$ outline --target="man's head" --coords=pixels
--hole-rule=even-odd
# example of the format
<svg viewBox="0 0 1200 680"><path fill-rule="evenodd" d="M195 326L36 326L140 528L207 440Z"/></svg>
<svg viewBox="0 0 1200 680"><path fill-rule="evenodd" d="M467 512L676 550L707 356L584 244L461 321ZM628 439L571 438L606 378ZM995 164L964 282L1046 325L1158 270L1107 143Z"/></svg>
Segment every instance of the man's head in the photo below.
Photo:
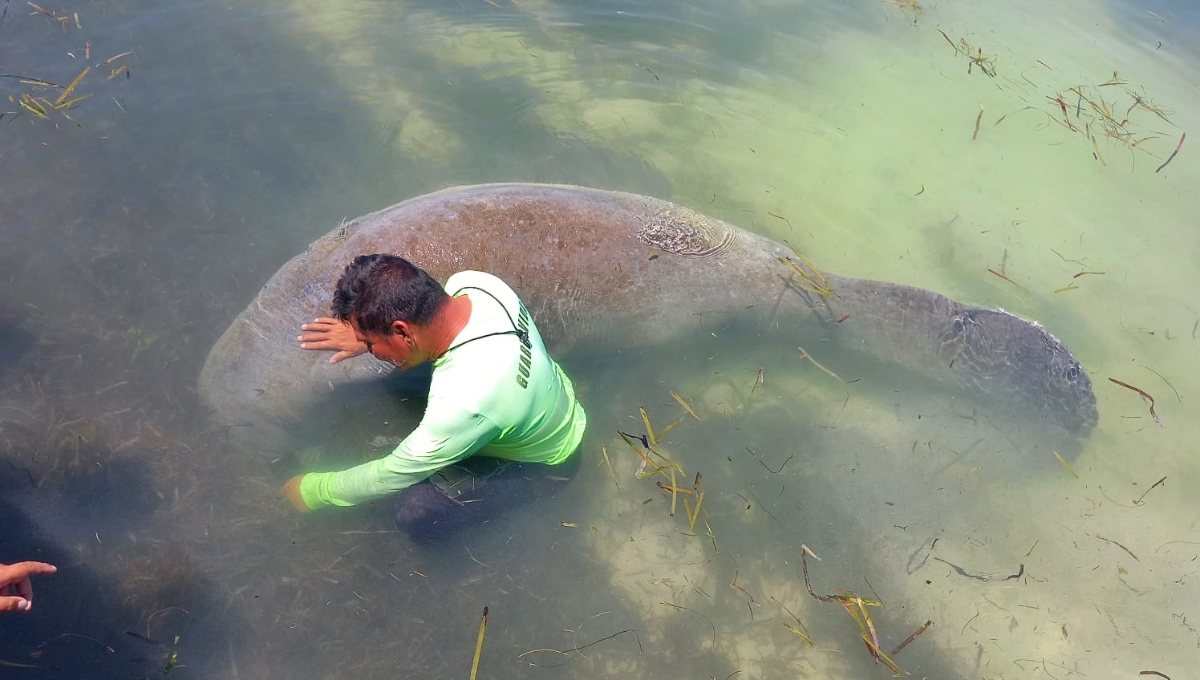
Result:
<svg viewBox="0 0 1200 680"><path fill-rule="evenodd" d="M375 254L359 256L347 267L337 283L332 310L335 317L350 324L359 339L376 358L403 369L412 367L433 359L437 348L434 344L417 338L424 328L431 326L436 315L451 299L442 286L426 272L403 258L394 255Z"/></svg>
<svg viewBox="0 0 1200 680"><path fill-rule="evenodd" d="M393 332L393 322L398 320L419 326L428 324L442 306L451 299L442 286L426 272L405 259L396 255L374 254L357 256L345 269L337 284L333 302L333 315L340 320L350 322L360 331L381 335Z"/></svg>

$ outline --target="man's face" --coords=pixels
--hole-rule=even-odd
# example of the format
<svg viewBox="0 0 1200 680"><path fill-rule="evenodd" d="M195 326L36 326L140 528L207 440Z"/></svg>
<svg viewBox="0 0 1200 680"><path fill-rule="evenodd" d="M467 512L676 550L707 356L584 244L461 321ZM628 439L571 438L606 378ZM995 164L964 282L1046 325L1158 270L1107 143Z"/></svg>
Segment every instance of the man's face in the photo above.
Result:
<svg viewBox="0 0 1200 680"><path fill-rule="evenodd" d="M376 358L392 365L402 370L408 369L423 363L425 359L419 357L419 352L415 346L407 323L396 321L390 333L382 334L362 331L352 317L350 324L358 339L366 344L369 352Z"/></svg>

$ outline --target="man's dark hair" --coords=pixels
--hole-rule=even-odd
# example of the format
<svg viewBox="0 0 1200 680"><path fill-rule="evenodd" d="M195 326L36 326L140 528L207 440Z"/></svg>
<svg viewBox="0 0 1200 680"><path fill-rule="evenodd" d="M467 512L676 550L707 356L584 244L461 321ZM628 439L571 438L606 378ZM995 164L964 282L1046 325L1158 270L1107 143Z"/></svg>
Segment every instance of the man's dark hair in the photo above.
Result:
<svg viewBox="0 0 1200 680"><path fill-rule="evenodd" d="M342 321L349 321L353 315L359 330L383 335L389 333L393 320L401 320L420 325L427 324L441 307L450 299L443 286L425 271L400 256L385 254L359 255L345 269L337 284L332 307L333 316Z"/></svg>

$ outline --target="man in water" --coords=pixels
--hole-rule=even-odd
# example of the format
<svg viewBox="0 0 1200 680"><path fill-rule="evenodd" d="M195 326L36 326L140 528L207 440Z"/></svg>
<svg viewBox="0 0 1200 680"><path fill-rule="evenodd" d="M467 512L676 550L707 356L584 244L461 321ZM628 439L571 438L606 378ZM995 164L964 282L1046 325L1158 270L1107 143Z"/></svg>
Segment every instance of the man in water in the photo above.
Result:
<svg viewBox="0 0 1200 680"><path fill-rule="evenodd" d="M331 364L367 353L404 371L430 361L434 363L426 410L418 426L388 455L339 472L313 472L293 477L284 487L285 496L302 512L328 506L350 506L398 493L395 511L397 525L415 537L428 538L550 491L578 468L578 448L586 426L585 412L576 399L571 381L549 355L527 309L508 285L488 273L465 271L452 275L443 287L426 272L396 255L375 254L356 257L339 278L333 300L333 316L302 325L298 340L302 349L332 351Z"/></svg>

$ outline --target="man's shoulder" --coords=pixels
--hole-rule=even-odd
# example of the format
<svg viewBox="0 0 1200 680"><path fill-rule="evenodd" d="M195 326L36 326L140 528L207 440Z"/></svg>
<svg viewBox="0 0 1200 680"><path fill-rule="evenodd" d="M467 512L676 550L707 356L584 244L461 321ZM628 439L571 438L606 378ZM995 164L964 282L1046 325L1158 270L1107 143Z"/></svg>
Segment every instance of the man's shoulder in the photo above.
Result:
<svg viewBox="0 0 1200 680"><path fill-rule="evenodd" d="M445 286L446 292L453 296L469 288L476 288L491 292L516 292L504 280L490 273L472 270L465 270L454 274L447 279Z"/></svg>

